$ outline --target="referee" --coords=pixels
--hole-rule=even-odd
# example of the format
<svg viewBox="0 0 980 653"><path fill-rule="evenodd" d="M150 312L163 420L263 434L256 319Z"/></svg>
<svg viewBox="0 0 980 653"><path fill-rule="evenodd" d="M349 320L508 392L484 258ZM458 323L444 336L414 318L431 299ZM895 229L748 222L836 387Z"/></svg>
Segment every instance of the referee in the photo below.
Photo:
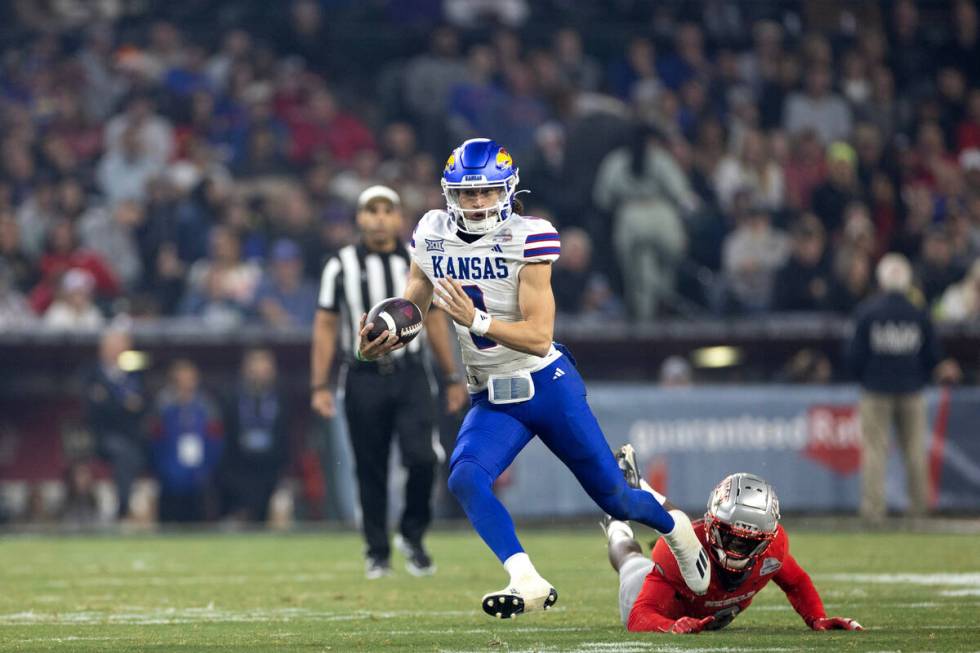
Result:
<svg viewBox="0 0 980 653"><path fill-rule="evenodd" d="M403 294L411 259L399 237L403 226L400 198L393 189L378 185L365 189L358 199L356 220L361 242L341 249L323 267L318 310L314 321L311 374L311 404L316 412L327 419L336 415L334 393L328 380L335 353L337 334L340 329L345 372L345 412L356 465L364 535L367 544L366 575L370 580L391 574L390 549L387 527L388 469L392 437L397 432L402 460L407 469L405 506L395 543L406 558L406 570L416 576L432 574L436 568L422 544L423 535L431 520L431 496L438 459L433 440L436 408L419 338L375 362L362 362L354 359L358 344L361 318L373 305L386 298ZM468 397L450 348L448 323L443 312L429 310L425 322L431 348L444 376L448 412L457 412Z"/></svg>

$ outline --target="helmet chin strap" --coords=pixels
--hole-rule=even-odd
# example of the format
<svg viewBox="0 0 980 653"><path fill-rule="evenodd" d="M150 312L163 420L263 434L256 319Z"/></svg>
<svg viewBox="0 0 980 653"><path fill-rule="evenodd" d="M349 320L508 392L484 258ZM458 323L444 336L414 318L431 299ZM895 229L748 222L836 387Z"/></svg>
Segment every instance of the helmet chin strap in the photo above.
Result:
<svg viewBox="0 0 980 653"><path fill-rule="evenodd" d="M483 209L460 209L460 221L463 227L463 231L472 234L481 234L486 233L494 229L501 221L500 216L501 204ZM469 213L474 213L481 212L485 213L485 217L479 220L468 219L465 214Z"/></svg>
<svg viewBox="0 0 980 653"><path fill-rule="evenodd" d="M722 549L718 547L712 547L712 548L719 563L726 569L733 571L743 571L748 566L752 559L752 558L739 559L735 560L729 558L726 552Z"/></svg>

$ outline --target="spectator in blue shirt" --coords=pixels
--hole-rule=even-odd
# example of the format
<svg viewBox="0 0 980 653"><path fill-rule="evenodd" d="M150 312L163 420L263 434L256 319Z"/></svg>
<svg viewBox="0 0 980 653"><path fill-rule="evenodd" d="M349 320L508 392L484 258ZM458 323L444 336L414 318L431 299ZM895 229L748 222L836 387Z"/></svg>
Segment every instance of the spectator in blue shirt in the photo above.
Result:
<svg viewBox="0 0 980 653"><path fill-rule="evenodd" d="M184 522L203 521L209 514L208 503L215 470L222 455L224 427L217 405L201 390L198 367L186 359L180 359L172 364L169 375L169 384L160 392L153 415L151 451L152 465L160 485L159 518L161 522Z"/></svg>
<svg viewBox="0 0 980 653"><path fill-rule="evenodd" d="M256 294L255 311L265 324L277 327L305 327L312 324L316 307L316 289L311 282L303 277L303 261L301 249L294 241L287 239L279 239L273 246L269 257L270 261Z"/></svg>

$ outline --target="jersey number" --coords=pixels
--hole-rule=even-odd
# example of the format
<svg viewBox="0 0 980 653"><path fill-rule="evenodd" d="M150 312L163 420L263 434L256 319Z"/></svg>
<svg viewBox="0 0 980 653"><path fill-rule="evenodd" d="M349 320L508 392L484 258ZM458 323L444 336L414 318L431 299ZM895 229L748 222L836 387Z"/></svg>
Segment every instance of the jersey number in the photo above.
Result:
<svg viewBox="0 0 980 653"><path fill-rule="evenodd" d="M470 298L477 309L487 311L486 307L483 292L477 285L462 285L464 291ZM471 337L476 347L481 350L497 347L497 343L490 339L482 336L478 336L471 333Z"/></svg>

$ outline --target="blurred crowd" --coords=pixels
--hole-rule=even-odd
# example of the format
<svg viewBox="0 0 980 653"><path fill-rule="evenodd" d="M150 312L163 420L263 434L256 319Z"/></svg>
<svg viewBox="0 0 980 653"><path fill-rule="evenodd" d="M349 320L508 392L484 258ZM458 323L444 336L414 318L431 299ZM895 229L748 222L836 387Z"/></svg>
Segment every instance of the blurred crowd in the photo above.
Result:
<svg viewBox="0 0 980 653"><path fill-rule="evenodd" d="M313 317L321 260L354 238L353 203L363 188L381 182L399 190L409 222L444 203L437 180L451 145L467 137L490 136L509 147L518 165L528 213L552 219L566 242L554 276L559 311L585 321L797 311L849 312L875 289L872 270L884 252L901 251L914 262L919 301L944 321L980 318L980 22L975 1L859 3L697 1L572 3L561 0L374 2L296 0L286 3L21 2L4 5L0 38L0 329L43 324L53 329L96 330L115 315L181 317L224 329L248 322L305 329Z"/></svg>
<svg viewBox="0 0 980 653"><path fill-rule="evenodd" d="M83 426L91 441L90 451L70 458L64 480L65 491L56 513L29 504L24 518L38 522L57 515L63 523L81 526L108 522L113 517L139 524L157 520L163 523L182 523L221 519L227 522L268 523L274 508L273 495L278 490L288 492L285 476L290 467L290 421L286 398L280 388L276 359L268 349L251 349L242 354L240 382L217 393L203 384L199 367L188 358L177 359L168 367L164 383L155 392L146 385L143 373L121 367L122 355L133 346L128 331L113 325L101 335L98 360L85 374ZM98 477L110 474L112 491L107 501L99 498ZM141 480L152 479L152 484L139 490Z"/></svg>

